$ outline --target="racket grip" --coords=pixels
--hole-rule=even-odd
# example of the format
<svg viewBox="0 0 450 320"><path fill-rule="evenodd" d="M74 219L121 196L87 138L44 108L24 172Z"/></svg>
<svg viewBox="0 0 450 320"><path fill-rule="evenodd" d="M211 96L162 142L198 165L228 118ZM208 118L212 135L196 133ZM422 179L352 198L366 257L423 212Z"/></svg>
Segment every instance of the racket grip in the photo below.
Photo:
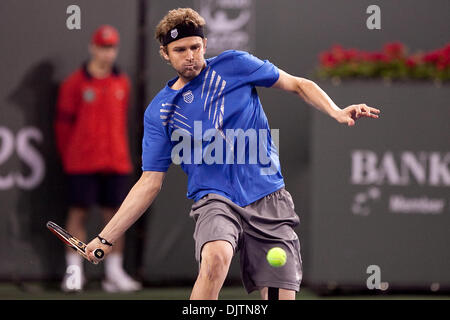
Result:
<svg viewBox="0 0 450 320"><path fill-rule="evenodd" d="M105 255L103 250L98 248L99 249L95 249L93 253L95 257L99 260L102 260L104 258L104 254Z"/></svg>

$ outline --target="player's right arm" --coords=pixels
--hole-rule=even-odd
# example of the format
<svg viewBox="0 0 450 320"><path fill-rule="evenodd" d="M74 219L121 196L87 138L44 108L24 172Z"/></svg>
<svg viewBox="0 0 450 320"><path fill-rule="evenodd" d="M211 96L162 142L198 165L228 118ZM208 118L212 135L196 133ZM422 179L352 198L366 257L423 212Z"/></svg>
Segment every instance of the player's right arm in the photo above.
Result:
<svg viewBox="0 0 450 320"><path fill-rule="evenodd" d="M158 94L152 101L144 114L144 130L142 146L142 166L143 174L130 191L117 212L101 232L99 236L109 242L113 243L124 234L127 229L145 212L152 203L161 189L165 174L172 162L171 154L172 148L171 141L160 118L160 109L161 101ZM97 261L93 255L93 251L97 248L103 249L107 255L111 250L110 246L101 243L97 237L87 245L87 253L92 261Z"/></svg>
<svg viewBox="0 0 450 320"><path fill-rule="evenodd" d="M368 117L378 119L381 110L370 107L365 104L357 104L351 105L343 109L339 108L327 94L313 81L303 78L293 76L279 69L279 78L273 85L274 88L281 89L285 91L294 93L301 97L305 102L333 118L340 123L344 123L349 126L353 126L356 120L363 117Z"/></svg>
<svg viewBox="0 0 450 320"><path fill-rule="evenodd" d="M151 171L144 171L140 178L132 188L125 199L117 212L101 232L99 236L103 238L112 244L124 234L126 230L130 228L134 223L150 206L160 191L165 176L165 172ZM91 261L95 261L96 260L93 254L93 251L98 248L104 249L106 255L111 251L111 247L101 243L97 237L87 245L86 252Z"/></svg>

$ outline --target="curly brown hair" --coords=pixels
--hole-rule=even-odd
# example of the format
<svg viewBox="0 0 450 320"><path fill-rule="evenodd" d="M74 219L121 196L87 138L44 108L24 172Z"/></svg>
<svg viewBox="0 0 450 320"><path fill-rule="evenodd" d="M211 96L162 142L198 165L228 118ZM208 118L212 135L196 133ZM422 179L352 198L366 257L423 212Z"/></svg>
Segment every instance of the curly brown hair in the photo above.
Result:
<svg viewBox="0 0 450 320"><path fill-rule="evenodd" d="M203 17L201 17L199 13L194 10L190 8L177 8L169 11L158 24L156 28L155 34L155 38L162 44L165 35L172 29L176 26L183 23L192 24L196 27L200 26L204 26L206 23Z"/></svg>

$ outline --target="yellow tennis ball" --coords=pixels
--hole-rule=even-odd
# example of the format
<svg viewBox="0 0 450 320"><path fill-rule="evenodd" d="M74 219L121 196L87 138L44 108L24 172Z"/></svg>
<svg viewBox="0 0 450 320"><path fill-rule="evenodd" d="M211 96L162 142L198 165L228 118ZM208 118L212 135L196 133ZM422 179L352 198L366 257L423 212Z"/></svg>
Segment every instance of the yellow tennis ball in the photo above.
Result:
<svg viewBox="0 0 450 320"><path fill-rule="evenodd" d="M272 247L268 252L266 258L270 265L274 267L280 267L284 265L285 265L287 257L286 254L285 250L279 247Z"/></svg>

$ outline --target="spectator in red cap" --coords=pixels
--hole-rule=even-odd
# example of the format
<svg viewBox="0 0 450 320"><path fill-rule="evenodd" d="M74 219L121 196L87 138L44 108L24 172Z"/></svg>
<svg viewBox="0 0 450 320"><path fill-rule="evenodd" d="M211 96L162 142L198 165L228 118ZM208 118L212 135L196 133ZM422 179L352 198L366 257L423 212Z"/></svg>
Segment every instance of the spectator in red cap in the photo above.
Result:
<svg viewBox="0 0 450 320"><path fill-rule="evenodd" d="M95 204L100 206L104 222L107 223L115 213L127 194L129 176L133 169L130 158L127 131L127 115L130 85L127 75L120 71L115 63L118 53L119 33L113 26L103 25L94 32L89 47L90 59L64 81L60 87L57 105L57 115L55 121L56 139L64 170L68 177L69 209L66 225L67 230L76 237L83 241L87 240L85 224L88 212ZM141 285L130 277L123 269L123 259L124 239L123 237L113 245L114 254L105 259L105 278L102 282L103 289L109 292L124 292L140 290ZM82 257L69 249L66 253L67 268L62 284L63 291L81 291L85 282Z"/></svg>
<svg viewBox="0 0 450 320"><path fill-rule="evenodd" d="M92 39L92 43L98 46L117 46L119 43L119 34L117 30L113 27L108 25L103 25L97 29L93 35Z"/></svg>

